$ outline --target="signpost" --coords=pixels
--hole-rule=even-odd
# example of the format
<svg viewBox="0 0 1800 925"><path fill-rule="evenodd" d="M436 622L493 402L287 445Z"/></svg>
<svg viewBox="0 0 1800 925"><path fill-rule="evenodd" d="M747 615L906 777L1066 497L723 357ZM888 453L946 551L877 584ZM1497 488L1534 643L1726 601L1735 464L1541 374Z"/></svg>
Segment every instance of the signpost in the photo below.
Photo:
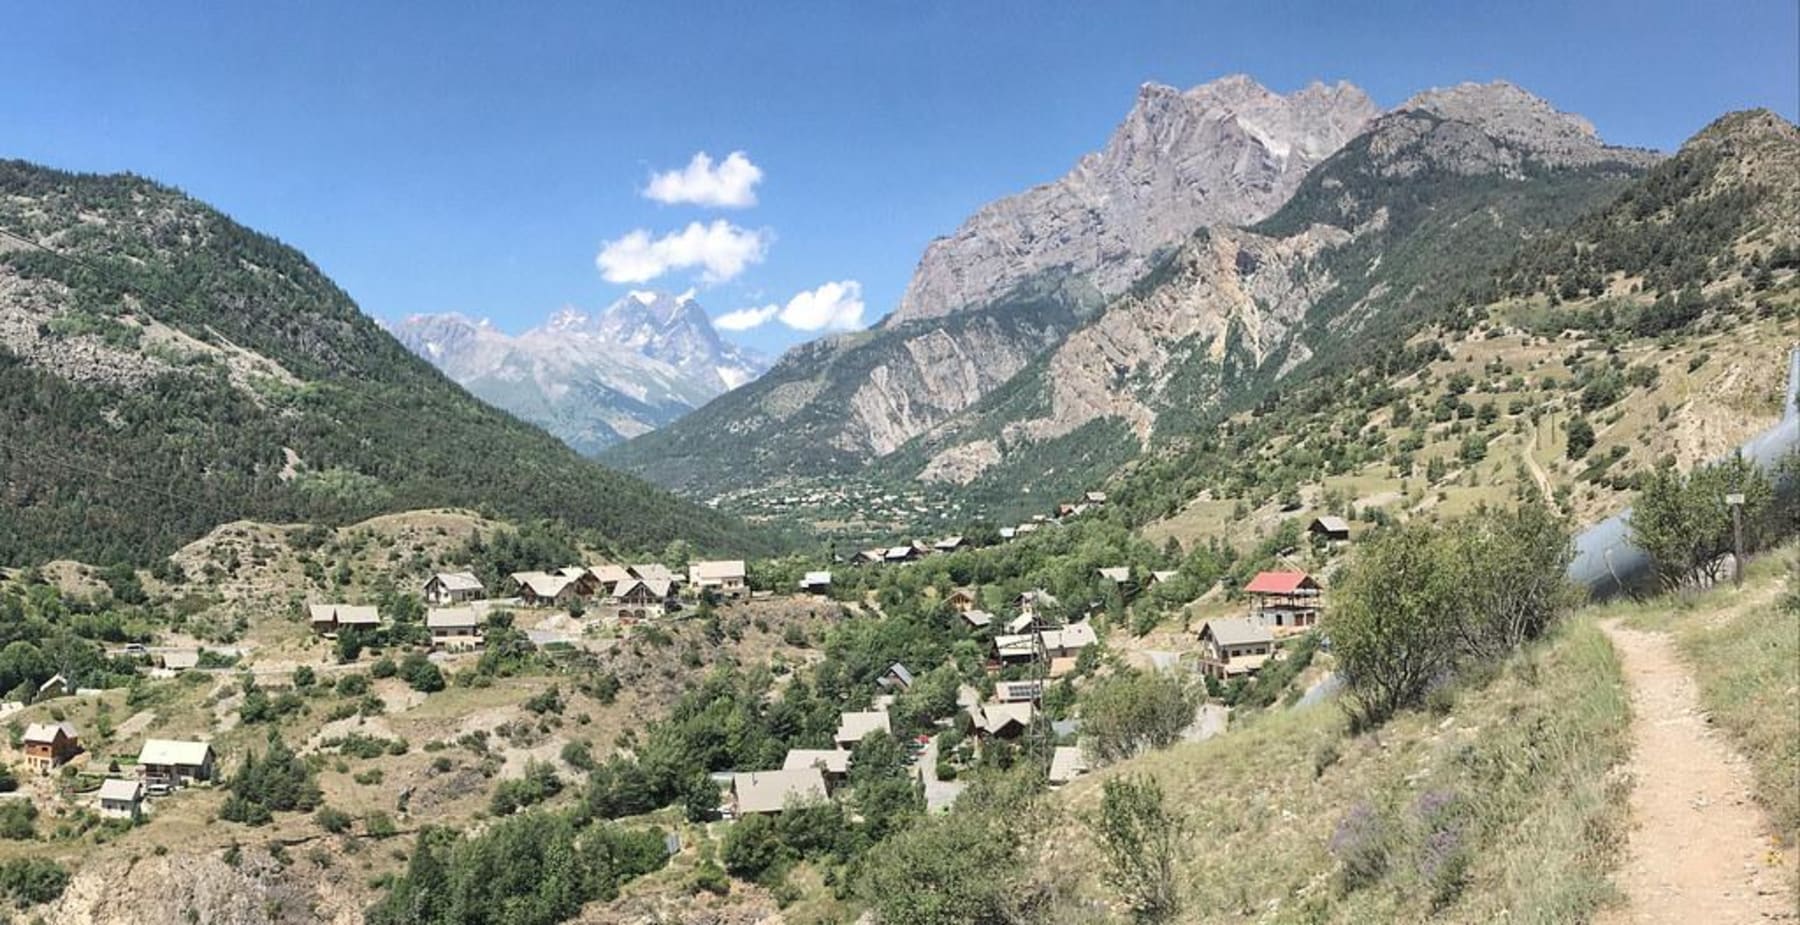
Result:
<svg viewBox="0 0 1800 925"><path fill-rule="evenodd" d="M1743 585L1744 559L1741 514L1745 499L1745 493L1735 492L1726 495L1724 501L1732 511L1734 542L1734 585L1739 588Z"/></svg>

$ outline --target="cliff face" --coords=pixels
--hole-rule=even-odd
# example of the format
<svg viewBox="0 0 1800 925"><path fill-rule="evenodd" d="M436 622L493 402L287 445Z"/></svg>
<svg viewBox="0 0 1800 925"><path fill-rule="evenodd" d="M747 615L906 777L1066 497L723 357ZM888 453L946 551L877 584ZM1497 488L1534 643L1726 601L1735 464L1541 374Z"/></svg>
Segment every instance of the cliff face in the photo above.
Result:
<svg viewBox="0 0 1800 925"><path fill-rule="evenodd" d="M1367 330L1400 326L1460 297L1460 286L1489 276L1523 239L1570 219L1581 206L1602 203L1656 155L1605 146L1582 121L1506 84L1430 92L1376 121L1311 174L1279 213L1250 228L1221 225L1202 230L1050 352L1003 395L976 404L897 454L890 464L895 475L966 485L985 480L991 493L1033 482L1083 456L1101 468L1134 455L1170 426L1180 428L1254 383L1272 383L1321 354L1343 357ZM1111 437L1101 453L1080 432L1101 423Z"/></svg>
<svg viewBox="0 0 1800 925"><path fill-rule="evenodd" d="M1095 300L1086 284L1050 274L1016 290L986 310L822 339L791 349L759 380L725 394L678 421L607 451L604 460L690 494L712 496L753 484L850 472L888 453L999 388L1076 326L1080 308Z"/></svg>
<svg viewBox="0 0 1800 925"><path fill-rule="evenodd" d="M838 475L872 465L880 476L974 485L982 495L1020 491L1054 472L1075 486L1249 389L1264 386L1373 330L1394 332L1465 296L1462 288L1487 278L1524 238L1560 226L1612 195L1658 156L1606 145L1587 122L1508 84L1472 84L1422 93L1385 116L1355 87L1316 85L1283 97L1240 77L1184 91L1149 84L1108 145L1060 180L983 207L954 236L932 243L897 311L876 330L792 350L765 379L726 396L664 431L635 440L608 458L665 484L712 496L752 480Z"/></svg>
<svg viewBox="0 0 1800 925"><path fill-rule="evenodd" d="M1084 157L1070 173L1053 182L984 206L951 235L929 245L890 324L940 316L988 304L1027 278L1056 267L1086 278L1105 296L1117 295L1145 270L1152 256L1205 224L1245 224L1266 217L1283 204L1309 170L1361 131L1379 110L1362 91L1348 84L1314 85L1283 97L1245 77L1235 75L1185 91L1146 83L1133 108L1103 150Z"/></svg>
<svg viewBox="0 0 1800 925"><path fill-rule="evenodd" d="M138 858L112 857L83 865L59 900L45 911L43 920L53 925L135 925L148 922L204 922L219 925L299 925L304 922L349 925L362 921L368 889L341 851L329 851L333 864L322 869L304 861L290 869L259 847L244 850L236 864L228 864L217 851L189 853L177 848L167 854Z"/></svg>

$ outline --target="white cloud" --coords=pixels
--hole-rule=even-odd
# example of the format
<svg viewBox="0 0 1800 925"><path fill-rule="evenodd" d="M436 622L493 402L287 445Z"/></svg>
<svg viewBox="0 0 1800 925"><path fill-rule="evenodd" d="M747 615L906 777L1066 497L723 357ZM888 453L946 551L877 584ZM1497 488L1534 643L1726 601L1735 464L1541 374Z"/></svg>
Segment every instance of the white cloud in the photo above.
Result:
<svg viewBox="0 0 1800 925"><path fill-rule="evenodd" d="M760 326L773 318L780 310L780 306L771 305L761 308L749 308L736 310L714 318L711 323L718 329L735 332L747 330Z"/></svg>
<svg viewBox="0 0 1800 925"><path fill-rule="evenodd" d="M773 235L768 231L743 229L721 219L707 224L692 222L685 229L652 239L650 231L638 228L615 240L605 242L596 258L596 264L607 281L613 283L645 283L676 270L703 268L702 281L709 284L723 282L738 275L749 266L763 261Z"/></svg>
<svg viewBox="0 0 1800 925"><path fill-rule="evenodd" d="M795 294L785 305L774 305L736 310L714 319L714 326L731 331L744 331L776 319L794 330L809 332L825 330L845 331L861 328L865 308L859 281L849 280L824 283L816 289Z"/></svg>
<svg viewBox="0 0 1800 925"><path fill-rule="evenodd" d="M690 204L726 208L746 208L757 204L754 188L762 179L764 173L741 151L733 151L715 168L710 156L704 152L696 153L686 168L653 174L643 194L647 198L666 204Z"/></svg>
<svg viewBox="0 0 1800 925"><path fill-rule="evenodd" d="M859 281L827 282L814 290L800 293L793 297L782 310L779 316L781 322L800 331L834 330L852 330L861 327L864 308Z"/></svg>

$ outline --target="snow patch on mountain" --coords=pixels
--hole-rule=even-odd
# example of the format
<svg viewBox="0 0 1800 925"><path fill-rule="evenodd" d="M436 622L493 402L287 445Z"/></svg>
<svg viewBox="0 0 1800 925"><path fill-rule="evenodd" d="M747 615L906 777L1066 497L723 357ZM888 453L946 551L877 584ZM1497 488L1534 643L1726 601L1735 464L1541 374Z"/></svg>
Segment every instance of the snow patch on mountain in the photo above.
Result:
<svg viewBox="0 0 1800 925"><path fill-rule="evenodd" d="M453 313L413 315L389 328L404 344L481 399L543 427L586 454L669 423L720 394L754 380L769 367L765 358L722 340L691 291L677 295L637 289L592 315L570 306L553 313L543 324L514 337L485 321Z"/></svg>

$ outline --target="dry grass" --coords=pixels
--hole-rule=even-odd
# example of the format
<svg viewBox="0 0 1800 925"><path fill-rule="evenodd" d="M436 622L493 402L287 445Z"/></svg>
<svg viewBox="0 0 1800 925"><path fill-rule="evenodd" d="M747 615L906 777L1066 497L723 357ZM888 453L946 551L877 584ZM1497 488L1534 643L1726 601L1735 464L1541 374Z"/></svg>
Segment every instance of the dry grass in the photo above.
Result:
<svg viewBox="0 0 1800 925"><path fill-rule="evenodd" d="M1615 896L1607 878L1623 844L1628 786L1615 771L1628 756L1628 704L1614 653L1590 618L1565 625L1554 638L1514 657L1488 685L1463 690L1448 714L1406 714L1374 733L1352 737L1340 712L1330 706L1269 714L1221 738L1146 756L1078 781L1061 794L1066 815L1042 846L1043 876L1072 878L1081 894L1099 900L1108 895L1094 874L1098 858L1075 819L1097 806L1102 780L1119 773L1149 774L1160 782L1173 805L1185 811L1191 824L1178 873L1186 902L1181 921L1488 921L1567 922L1583 920ZM1383 820L1385 870L1369 884L1348 890L1330 845L1335 829L1360 806ZM1469 868L1448 886L1419 871L1427 850L1418 807L1425 794L1451 795Z"/></svg>
<svg viewBox="0 0 1800 925"><path fill-rule="evenodd" d="M1627 453L1608 472L1648 469L1665 457L1687 466L1720 456L1776 421L1791 334L1774 318L1748 318L1730 329L1663 342L1639 339L1618 351L1628 365L1654 367L1659 375L1654 387L1632 390L1623 401L1587 416L1597 431L1596 447L1582 460L1567 460L1565 426L1572 413L1564 406L1532 425L1528 415L1503 415L1492 430L1486 459L1465 468L1457 457L1462 434L1453 432L1453 421L1429 426L1412 477L1401 478L1386 460L1300 486L1304 507L1285 514L1272 502L1233 519L1238 499L1207 495L1193 501L1172 516L1144 527L1143 534L1156 543L1174 536L1187 547L1217 538L1247 550L1288 518L1306 520L1323 512L1323 495L1329 490L1363 507L1379 506L1396 515L1455 516L1480 506L1509 503L1523 482L1534 481L1528 458L1554 489L1567 489L1567 512L1579 522L1595 521L1630 503L1625 493L1580 478L1587 466L1618 448ZM1469 373L1479 386L1464 397L1475 406L1491 403L1504 413L1516 402L1532 408L1571 399L1571 372L1562 361L1580 351L1592 362L1607 362L1606 345L1592 339L1564 339L1513 334L1460 338L1447 344L1453 357L1432 363L1428 385L1411 376L1394 384L1427 408L1442 395L1452 374ZM1317 424L1308 418L1305 428L1271 441L1262 451L1270 460ZM1425 467L1432 458L1446 461L1449 473L1440 483L1426 486ZM1388 430L1390 442L1398 440L1406 428L1391 428L1387 409L1375 409L1369 423ZM1486 371L1491 363L1503 364L1513 372L1498 376ZM1555 378L1554 388L1544 388L1545 377Z"/></svg>

